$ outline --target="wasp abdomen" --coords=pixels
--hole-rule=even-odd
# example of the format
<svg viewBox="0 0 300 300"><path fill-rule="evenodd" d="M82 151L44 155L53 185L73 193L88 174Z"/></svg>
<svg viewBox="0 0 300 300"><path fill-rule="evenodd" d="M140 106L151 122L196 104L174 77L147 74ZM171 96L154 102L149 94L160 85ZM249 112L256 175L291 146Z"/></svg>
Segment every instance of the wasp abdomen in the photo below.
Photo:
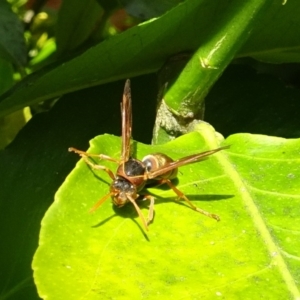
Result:
<svg viewBox="0 0 300 300"><path fill-rule="evenodd" d="M170 164L170 163L174 162L174 160L168 156L162 153L156 153L145 156L142 160L142 161L146 168L146 172L152 172ZM155 178L158 179L173 179L177 177L178 170L179 169L175 168Z"/></svg>

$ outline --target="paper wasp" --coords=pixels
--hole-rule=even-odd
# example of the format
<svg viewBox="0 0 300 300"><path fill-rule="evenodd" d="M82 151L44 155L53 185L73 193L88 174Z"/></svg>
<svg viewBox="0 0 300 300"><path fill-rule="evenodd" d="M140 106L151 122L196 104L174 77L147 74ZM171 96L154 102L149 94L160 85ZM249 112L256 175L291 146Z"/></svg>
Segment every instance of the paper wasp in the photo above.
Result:
<svg viewBox="0 0 300 300"><path fill-rule="evenodd" d="M219 216L215 215L195 206L183 193L174 186L171 180L176 178L179 167L204 160L209 156L221 150L229 148L226 146L181 158L175 161L165 154L161 153L156 153L145 156L141 161L130 156L130 147L132 127L132 111L131 96L130 81L126 80L123 96L123 100L121 104L122 126L122 137L121 156L120 160L112 158L103 154L92 154L76 149L72 147L67 150L74 152L80 155L91 168L105 171L113 181L110 186L110 192L103 197L91 208L91 212L95 210L111 196L114 206L121 207L128 203L132 203L136 210L146 230L148 230L149 223L153 220L154 210L154 197L150 195L140 195L140 193L147 184L154 181L159 185L166 184L175 192L178 197L184 200L196 211L219 221ZM92 162L88 157L95 157L114 162L118 164L116 174L106 167ZM149 210L147 219L145 218L136 202L139 197L150 201Z"/></svg>

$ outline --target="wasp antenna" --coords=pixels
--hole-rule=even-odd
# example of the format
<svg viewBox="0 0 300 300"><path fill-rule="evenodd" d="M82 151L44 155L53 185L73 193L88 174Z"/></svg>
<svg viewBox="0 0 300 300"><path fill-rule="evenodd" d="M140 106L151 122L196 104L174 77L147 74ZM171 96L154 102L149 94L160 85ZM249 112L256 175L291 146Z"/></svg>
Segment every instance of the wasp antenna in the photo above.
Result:
<svg viewBox="0 0 300 300"><path fill-rule="evenodd" d="M109 197L113 195L113 193L111 192L109 193L102 198L91 208L89 212L91 213L93 212L101 206Z"/></svg>

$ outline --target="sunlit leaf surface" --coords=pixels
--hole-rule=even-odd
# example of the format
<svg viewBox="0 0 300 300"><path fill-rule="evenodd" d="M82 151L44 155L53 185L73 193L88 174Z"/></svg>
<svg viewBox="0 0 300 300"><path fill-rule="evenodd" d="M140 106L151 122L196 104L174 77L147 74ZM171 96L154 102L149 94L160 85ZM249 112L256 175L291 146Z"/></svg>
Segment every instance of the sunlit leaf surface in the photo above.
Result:
<svg viewBox="0 0 300 300"><path fill-rule="evenodd" d="M180 168L177 185L197 206L220 215L222 221L218 222L195 212L182 202L175 202L176 198L173 192L164 187L151 188L150 192L156 196L155 217L149 232L145 232L132 205L114 210L110 201L105 202L94 214L87 213L93 204L107 193L110 179L104 172L92 171L83 161L79 162L56 194L55 201L43 218L39 246L33 262L35 280L41 297L48 299L176 299L210 299L219 296L229 299L256 299L263 293L270 299L293 299L299 297L299 249L299 210L300 206L299 187L299 140L289 140L258 135L242 134L233 135L221 143L210 127L203 124L196 131L162 146L148 146L134 142L136 157L141 158L150 152L165 152L175 159L230 143L231 148L214 155L208 160ZM104 153L116 158L120 156L120 138L104 134L92 140L89 151L93 153ZM147 215L147 202L140 205L143 213ZM112 163L100 162L115 170L116 166Z"/></svg>

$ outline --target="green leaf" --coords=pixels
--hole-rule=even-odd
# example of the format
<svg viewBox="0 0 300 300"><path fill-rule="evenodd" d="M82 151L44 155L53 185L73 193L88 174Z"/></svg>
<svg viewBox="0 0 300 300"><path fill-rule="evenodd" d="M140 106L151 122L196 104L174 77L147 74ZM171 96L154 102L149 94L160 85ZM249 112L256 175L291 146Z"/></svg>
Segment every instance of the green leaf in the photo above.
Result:
<svg viewBox="0 0 300 300"><path fill-rule="evenodd" d="M6 91L11 87L12 87L14 83L13 76L14 72L13 65L8 61L4 59L0 58L0 76L1 80L0 89L0 94L2 94Z"/></svg>
<svg viewBox="0 0 300 300"><path fill-rule="evenodd" d="M0 98L0 115L7 114L23 107L73 91L100 84L156 71L164 64L169 57L177 53L197 49L211 40L213 30L226 28L227 21L234 17L236 12L234 8L232 1L204 1L190 0L182 3L160 17L141 24L107 40L91 48L77 57L56 67L44 69L28 77L7 94ZM261 19L255 35L250 38L247 44L239 53L238 57L251 56L264 53L274 56L274 51L280 49L285 53L292 52L290 61L294 61L300 44L298 31L300 19L299 14L299 6L296 0L291 0L283 7L280 1L273 1L272 6ZM240 7L241 1L235 0L236 8ZM278 30L274 30L274 22L276 25ZM269 42L266 48L264 40ZM289 11L288 17L286 13L287 7ZM288 60L287 54L284 61ZM217 28L213 27L216 22ZM285 18L281 19L283 13ZM289 22L290 18L293 23Z"/></svg>
<svg viewBox="0 0 300 300"><path fill-rule="evenodd" d="M121 2L128 14L144 20L152 18L157 17L169 10L176 5L177 5L182 1L178 0L154 0L150 2L151 1L141 0L122 0L119 2Z"/></svg>
<svg viewBox="0 0 300 300"><path fill-rule="evenodd" d="M15 112L11 114L0 119L0 149L4 149L10 142L12 142L16 135L20 130L26 123L31 118L31 114L29 108L24 108L23 110Z"/></svg>
<svg viewBox="0 0 300 300"><path fill-rule="evenodd" d="M254 69L240 65L232 65L225 71L223 75L210 92L206 99L205 116L205 120L211 124L213 124L217 131L221 131L224 136L239 132L247 132L291 138L296 138L300 136L300 121L298 113L300 106L299 100L300 96L300 92L298 88L293 88L277 78L267 74L259 74Z"/></svg>
<svg viewBox="0 0 300 300"><path fill-rule="evenodd" d="M240 56L249 56L261 61L273 63L283 63L300 62L299 47L300 49L300 35L297 33L299 26L300 19L297 17L300 13L300 6L298 5L298 1L293 0L289 1L273 1L272 5L268 10L268 12L258 21L257 25L254 29L250 39L246 43L240 52Z"/></svg>
<svg viewBox="0 0 300 300"><path fill-rule="evenodd" d="M56 31L56 35L58 54L62 55L66 55L70 51L75 49L83 43L91 34L95 27L97 21L101 18L101 14L102 10L98 3L94 0L84 1L76 1L72 0L70 1L63 1L59 13Z"/></svg>
<svg viewBox="0 0 300 300"><path fill-rule="evenodd" d="M120 102L124 85L123 81L97 87L66 95L60 99L49 112L36 114L24 127L10 145L0 152L0 234L1 238L0 257L0 299L10 300L31 299L39 299L33 280L33 272L31 267L32 259L37 247L41 221L45 213L53 201L55 193L73 168L78 158L67 151L68 147L75 145L79 148L86 149L91 138L102 132L108 132L116 135L120 135ZM134 136L139 140L150 143L152 131L152 122L149 115L152 110L154 119L154 106L156 93L154 76L146 76L142 78L132 80L132 91L134 99L142 99L146 102L133 106L134 114L133 119L136 129L140 129L138 124L145 121L147 115L147 123L139 130L134 130Z"/></svg>
<svg viewBox="0 0 300 300"><path fill-rule="evenodd" d="M49 112L35 115L21 131L12 144L0 153L0 234L1 238L0 257L0 283L1 297L9 300L34 299L35 288L32 278L31 261L37 247L41 220L49 206L53 201L55 193L66 177L74 167L77 156L67 152L68 147L76 146L80 149L87 149L89 140L99 134L106 133L120 135L120 104L124 81L83 90L63 96ZM225 136L239 131L278 135L289 137L299 136L299 118L296 113L300 110L297 90L285 86L270 76L253 74L253 71L245 70L243 66L233 66L223 74L222 78L210 93L205 112L210 112L208 120ZM155 111L156 87L156 76L150 75L132 79L133 117L133 135L136 140L150 144ZM223 225L225 215L215 205L222 201L208 202L206 196L203 201L191 200L199 206L220 214L222 219L217 225L220 230L226 226L239 227L239 223L231 219ZM257 254L252 251L256 246L255 241L248 246L249 261L244 263L244 268L254 268L252 259ZM170 210L180 204L174 202L174 193L170 192L165 204ZM243 251L243 240L239 240L234 244L235 248L230 250L233 256ZM184 209L196 216L198 222L205 221L204 217L181 205L180 213ZM241 281L237 281L235 286L240 283L240 291L236 291L236 298L243 298L243 287ZM294 241L298 240L297 231L285 240ZM200 233L204 240L214 236L204 232ZM245 278L248 289L255 288L254 284ZM88 199L92 205L100 196L98 192L93 199ZM277 293L281 295L282 282L278 281ZM156 216L156 221L165 214L165 208ZM108 201L108 213L106 217L114 214ZM244 99L253 100L253 105L243 103ZM214 276L218 281L221 275L216 270ZM157 208L163 204L158 204L166 198L158 198ZM225 200L225 206L230 203L232 197ZM88 207L83 213L90 217ZM213 220L207 220L211 226L215 224ZM201 167L210 161L199 163ZM102 206L94 215L101 213ZM154 234L151 225L149 234ZM219 266L213 264L213 268L217 270ZM106 184L103 193L109 189ZM251 164L251 168L256 169L255 164ZM299 227L294 219L295 228ZM215 280L211 278L211 286ZM249 149L254 148L248 143ZM261 147L267 147L268 142ZM277 279L272 281L277 285ZM137 225L140 220L136 217ZM222 263L217 259L216 264ZM197 282L201 287L201 280ZM150 258L151 253L145 257ZM233 151L233 145L229 151ZM87 226L93 225L87 222ZM147 212L146 206L143 211ZM158 190L165 188L161 186ZM254 115L255 119L250 118Z"/></svg>
<svg viewBox="0 0 300 300"><path fill-rule="evenodd" d="M18 66L23 66L26 64L27 56L25 43L23 34L24 34L23 26L17 15L13 13L7 1L0 1L0 16L1 14L0 23L0 57Z"/></svg>
<svg viewBox="0 0 300 300"><path fill-rule="evenodd" d="M108 192L109 177L103 172L93 172L81 160L56 194L55 201L43 218L39 245L33 263L35 281L41 297L49 299L75 299L114 299L164 299L168 298L209 299L217 295L232 299L252 299L260 296L262 292L270 299L286 299L299 297L298 250L299 233L294 229L299 227L299 151L300 141L246 134L238 134L229 137L223 144L232 144L230 149L214 155L209 160L180 168L177 185L197 206L220 215L222 221L218 223L195 212L181 202L174 204L175 194L164 186L150 189L156 197L155 218L149 232L145 234L131 205L113 210L108 200L92 215L87 212L93 204ZM147 146L136 142L136 154L139 159L149 153L159 151L176 158L219 146L220 139L207 124L203 123L197 127L198 131L184 136L162 146ZM106 135L93 138L89 151L93 153L104 153L118 158L120 154L120 139L113 136ZM112 163L100 161L111 168L117 168ZM141 205L143 213L147 214L147 205Z"/></svg>

